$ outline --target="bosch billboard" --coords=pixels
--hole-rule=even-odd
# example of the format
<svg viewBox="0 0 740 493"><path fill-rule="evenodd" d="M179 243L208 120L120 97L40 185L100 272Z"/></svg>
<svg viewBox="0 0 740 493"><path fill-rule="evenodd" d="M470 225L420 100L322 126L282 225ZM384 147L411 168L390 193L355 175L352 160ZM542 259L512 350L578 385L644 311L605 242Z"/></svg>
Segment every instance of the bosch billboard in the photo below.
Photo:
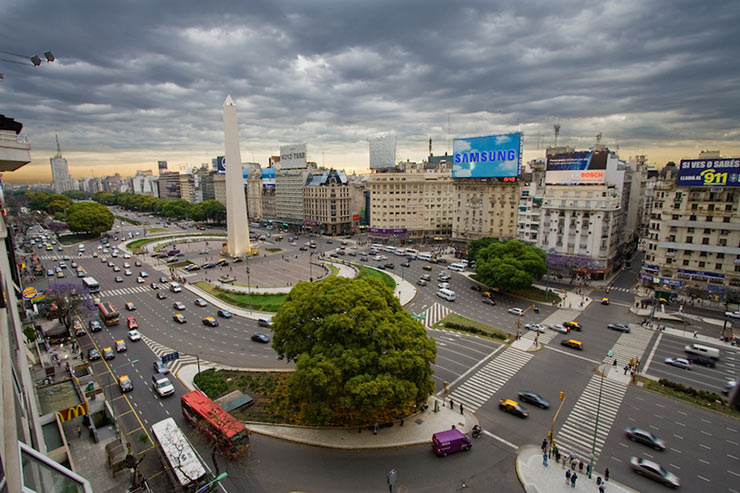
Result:
<svg viewBox="0 0 740 493"><path fill-rule="evenodd" d="M522 156L522 133L513 133L509 134L457 139L453 141L453 163L452 178L499 178L515 180L520 175Z"/></svg>
<svg viewBox="0 0 740 493"><path fill-rule="evenodd" d="M546 174L546 184L550 185L581 184L601 184L605 183L608 151L579 151L566 153L549 155L547 157Z"/></svg>
<svg viewBox="0 0 740 493"><path fill-rule="evenodd" d="M725 158L723 159L701 159L681 160L678 171L677 186L709 187L740 187L740 158Z"/></svg>

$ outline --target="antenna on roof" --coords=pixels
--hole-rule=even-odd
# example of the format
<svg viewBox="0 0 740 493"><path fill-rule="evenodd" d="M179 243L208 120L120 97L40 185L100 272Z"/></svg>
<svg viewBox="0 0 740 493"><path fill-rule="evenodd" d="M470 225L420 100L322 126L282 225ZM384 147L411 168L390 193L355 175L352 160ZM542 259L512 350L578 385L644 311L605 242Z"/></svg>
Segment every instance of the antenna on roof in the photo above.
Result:
<svg viewBox="0 0 740 493"><path fill-rule="evenodd" d="M559 123L555 123L557 124L554 124L555 143L554 146L557 147L558 145L558 139L561 127Z"/></svg>

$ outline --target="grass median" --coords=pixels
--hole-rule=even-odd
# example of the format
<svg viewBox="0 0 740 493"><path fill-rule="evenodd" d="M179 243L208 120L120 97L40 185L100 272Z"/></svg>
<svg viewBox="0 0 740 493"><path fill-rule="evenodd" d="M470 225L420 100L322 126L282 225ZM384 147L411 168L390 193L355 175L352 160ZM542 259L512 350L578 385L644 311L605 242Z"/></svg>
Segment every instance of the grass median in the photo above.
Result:
<svg viewBox="0 0 740 493"><path fill-rule="evenodd" d="M189 234L166 236L162 236L151 238L143 238L132 241L126 244L126 247L134 253L142 253L142 247L150 243L159 242L172 239L179 240L191 238L198 238L202 237L224 239L226 235L199 233L201 234Z"/></svg>
<svg viewBox="0 0 740 493"><path fill-rule="evenodd" d="M288 297L288 293L266 294L250 294L231 291L217 287L205 281L197 281L194 285L211 295L233 306L245 309L269 312L277 312Z"/></svg>
<svg viewBox="0 0 740 493"><path fill-rule="evenodd" d="M386 285L392 292L395 292L396 283L392 277L378 270L370 268L355 264L355 266L359 272L356 278L360 279L366 277L371 277L376 279L380 281Z"/></svg>
<svg viewBox="0 0 740 493"><path fill-rule="evenodd" d="M735 418L740 418L740 413L728 406L727 399L720 395L713 392L695 389L691 387L664 379L657 381L645 378L638 377L638 381L642 382L646 389L678 399L706 409L710 409Z"/></svg>
<svg viewBox="0 0 740 493"><path fill-rule="evenodd" d="M514 341L515 337L513 333L479 322L467 318L455 313L451 313L434 325L435 328L443 328L455 330L488 337L504 342Z"/></svg>

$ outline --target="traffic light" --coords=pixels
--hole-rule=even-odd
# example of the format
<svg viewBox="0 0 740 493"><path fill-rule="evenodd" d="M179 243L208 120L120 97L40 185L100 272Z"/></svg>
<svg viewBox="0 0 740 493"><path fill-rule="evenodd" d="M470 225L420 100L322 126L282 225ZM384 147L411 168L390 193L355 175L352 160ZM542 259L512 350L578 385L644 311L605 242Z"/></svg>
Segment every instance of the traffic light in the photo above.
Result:
<svg viewBox="0 0 740 493"><path fill-rule="evenodd" d="M547 435L547 438L550 443L552 440L552 433L550 430Z"/></svg>
<svg viewBox="0 0 740 493"><path fill-rule="evenodd" d="M561 391L560 394L560 399L562 402L565 398L565 392Z"/></svg>

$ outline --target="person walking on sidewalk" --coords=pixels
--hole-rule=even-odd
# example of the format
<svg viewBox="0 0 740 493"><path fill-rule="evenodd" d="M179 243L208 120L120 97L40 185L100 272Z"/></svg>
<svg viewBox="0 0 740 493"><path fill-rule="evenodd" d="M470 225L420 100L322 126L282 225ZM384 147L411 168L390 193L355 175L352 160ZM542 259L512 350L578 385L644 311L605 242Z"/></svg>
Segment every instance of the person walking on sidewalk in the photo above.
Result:
<svg viewBox="0 0 740 493"><path fill-rule="evenodd" d="M543 465L544 467L548 467L548 461L547 454L545 451L543 454Z"/></svg>
<svg viewBox="0 0 740 493"><path fill-rule="evenodd" d="M460 406L460 414L463 415L463 411L464 411L463 407L463 403L461 401Z"/></svg>
<svg viewBox="0 0 740 493"><path fill-rule="evenodd" d="M605 484L600 484L598 488L599 493L605 493L605 488L606 490Z"/></svg>
<svg viewBox="0 0 740 493"><path fill-rule="evenodd" d="M570 482L571 473L570 469L567 469L565 475L565 483L567 486Z"/></svg>
<svg viewBox="0 0 740 493"><path fill-rule="evenodd" d="M608 466L605 470L604 474L605 478L605 481L608 481L609 479L609 470Z"/></svg>
<svg viewBox="0 0 740 493"><path fill-rule="evenodd" d="M82 437L81 436L82 430L80 425L78 425L76 429L78 435L78 439Z"/></svg>
<svg viewBox="0 0 740 493"><path fill-rule="evenodd" d="M543 439L541 446L542 451L545 452L547 448L547 443L548 445L547 439Z"/></svg>
<svg viewBox="0 0 740 493"><path fill-rule="evenodd" d="M452 397L450 400L450 409L453 409L454 407L454 403Z"/></svg>
<svg viewBox="0 0 740 493"><path fill-rule="evenodd" d="M578 477L576 472L573 472L573 473L570 480L571 482L571 487L575 489L576 481Z"/></svg>

